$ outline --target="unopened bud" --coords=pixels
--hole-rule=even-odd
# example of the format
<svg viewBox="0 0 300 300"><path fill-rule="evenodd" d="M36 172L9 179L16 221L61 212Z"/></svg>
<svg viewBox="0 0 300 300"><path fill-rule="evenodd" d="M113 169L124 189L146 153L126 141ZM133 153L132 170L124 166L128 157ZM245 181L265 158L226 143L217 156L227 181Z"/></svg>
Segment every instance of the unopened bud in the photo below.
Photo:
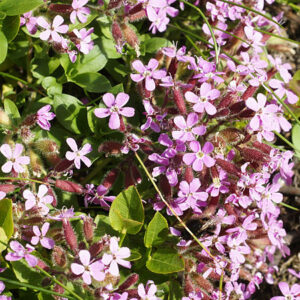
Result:
<svg viewBox="0 0 300 300"><path fill-rule="evenodd" d="M72 12L73 10L72 6L71 5L63 4L50 4L48 7L48 9L52 11L57 13L68 14Z"/></svg>
<svg viewBox="0 0 300 300"><path fill-rule="evenodd" d="M57 144L53 141L49 139L41 139L39 140L34 142L34 146L36 150L40 151L41 153L45 155L45 153L59 153L59 148Z"/></svg>
<svg viewBox="0 0 300 300"><path fill-rule="evenodd" d="M99 242L92 244L89 249L89 251L91 255L91 257L95 257L103 250L104 246L103 242Z"/></svg>
<svg viewBox="0 0 300 300"><path fill-rule="evenodd" d="M252 97L258 88L258 87L253 86L249 86L246 90L241 97L241 99L245 101L250 97Z"/></svg>
<svg viewBox="0 0 300 300"><path fill-rule="evenodd" d="M244 101L241 101L237 102L233 104L229 107L229 111L230 110L232 114L237 114L241 112L246 106L245 102Z"/></svg>
<svg viewBox="0 0 300 300"><path fill-rule="evenodd" d="M217 112L214 116L214 118L218 119L219 120L225 119L230 113L230 110L226 108L224 109L223 109Z"/></svg>
<svg viewBox="0 0 300 300"><path fill-rule="evenodd" d="M108 6L108 8L109 10L113 9L120 8L122 4L122 0L110 0Z"/></svg>
<svg viewBox="0 0 300 300"><path fill-rule="evenodd" d="M95 225L93 220L94 219L89 216L85 216L83 222L83 227L84 233L86 240L88 243L92 242L94 235L94 229Z"/></svg>
<svg viewBox="0 0 300 300"><path fill-rule="evenodd" d="M111 27L112 33L112 35L116 43L116 44L120 45L118 44L122 43L123 39L123 34L120 26L118 22L116 21L115 20L112 24L112 29Z"/></svg>
<svg viewBox="0 0 300 300"><path fill-rule="evenodd" d="M83 187L81 185L71 181L63 180L56 180L55 185L58 188L65 191L73 193L79 193L79 194L83 193Z"/></svg>
<svg viewBox="0 0 300 300"><path fill-rule="evenodd" d="M111 170L110 170L106 176L105 177L102 183L102 185L106 187L108 189L113 185L116 180L118 176L120 171L118 170L120 169L115 168Z"/></svg>
<svg viewBox="0 0 300 300"><path fill-rule="evenodd" d="M66 252L62 247L58 246L55 245L52 252L52 259L54 263L62 268L64 268L65 267L67 263L67 259Z"/></svg>
<svg viewBox="0 0 300 300"><path fill-rule="evenodd" d="M43 164L41 159L40 158L34 151L30 150L29 149L30 162L30 166L32 170L34 175L40 177L40 176L43 172L44 174L46 173L43 167Z"/></svg>
<svg viewBox="0 0 300 300"><path fill-rule="evenodd" d="M118 290L121 291L127 289L136 283L139 279L139 275L137 274L133 274L131 275L119 286Z"/></svg>
<svg viewBox="0 0 300 300"><path fill-rule="evenodd" d="M21 126L25 126L30 127L36 124L37 119L37 115L36 114L32 114L32 115L27 116L23 122L22 122Z"/></svg>
<svg viewBox="0 0 300 300"><path fill-rule="evenodd" d="M16 186L12 184L0 184L0 191L7 193L11 192L15 190Z"/></svg>
<svg viewBox="0 0 300 300"><path fill-rule="evenodd" d="M225 141L227 143L231 145L235 145L239 144L243 140L245 136L243 135L241 131L235 128L227 128L225 129L220 131L219 134Z"/></svg>
<svg viewBox="0 0 300 300"><path fill-rule="evenodd" d="M134 31L128 24L124 23L121 26L121 27L123 34L124 37L126 41L132 48L136 49L136 48L140 43L138 38L135 32Z"/></svg>
<svg viewBox="0 0 300 300"><path fill-rule="evenodd" d="M211 295L214 289L212 283L199 274L195 273L192 273L192 278L197 284L199 286L204 290L207 291Z"/></svg>
<svg viewBox="0 0 300 300"><path fill-rule="evenodd" d="M19 133L24 143L27 144L30 142L31 142L34 137L34 135L31 130L30 127L26 126L22 126L21 128L20 126Z"/></svg>
<svg viewBox="0 0 300 300"><path fill-rule="evenodd" d="M66 241L70 248L73 252L73 253L77 253L78 247L77 237L69 221L70 220L65 220L67 221L62 222L63 226L64 236Z"/></svg>
<svg viewBox="0 0 300 300"><path fill-rule="evenodd" d="M120 154L121 152L122 144L118 142L112 141L104 141L98 148L98 152L102 152L113 155Z"/></svg>
<svg viewBox="0 0 300 300"><path fill-rule="evenodd" d="M139 3L130 10L128 14L130 22L139 21L144 18L146 18L146 11L143 7L143 3Z"/></svg>
<svg viewBox="0 0 300 300"><path fill-rule="evenodd" d="M250 109L247 109L243 111L239 114L240 119L241 118L250 118L254 117L255 113L254 111Z"/></svg>
<svg viewBox="0 0 300 300"><path fill-rule="evenodd" d="M57 172L65 172L69 170L72 166L73 165L73 161L70 161L66 159L63 159L59 161L59 163L55 166L54 170Z"/></svg>
<svg viewBox="0 0 300 300"><path fill-rule="evenodd" d="M224 170L228 173L233 174L237 176L241 175L240 174L240 170L232 163L228 161L218 158L216 160L217 165L218 165Z"/></svg>
<svg viewBox="0 0 300 300"><path fill-rule="evenodd" d="M244 157L246 161L253 162L258 162L256 163L262 162L266 162L267 160L267 159L264 154L260 151L252 148L245 147L241 148L239 147L238 149L243 157Z"/></svg>
<svg viewBox="0 0 300 300"><path fill-rule="evenodd" d="M171 191L171 187L167 178L163 175L162 177L161 175L160 183L160 187L163 193L166 197L166 198L170 197L172 193Z"/></svg>
<svg viewBox="0 0 300 300"><path fill-rule="evenodd" d="M186 114L186 107L184 97L181 90L179 88L175 87L176 88L173 88L174 101L176 106L181 114Z"/></svg>
<svg viewBox="0 0 300 300"><path fill-rule="evenodd" d="M194 178L193 171L192 167L191 166L187 166L185 170L185 175L184 173L185 180L189 183L191 183Z"/></svg>
<svg viewBox="0 0 300 300"><path fill-rule="evenodd" d="M217 107L218 109L225 108L232 104L236 95L235 93L228 93L220 102Z"/></svg>
<svg viewBox="0 0 300 300"><path fill-rule="evenodd" d="M266 144L258 142L259 141L255 141L253 144L254 147L257 148L266 154L268 154L269 155L272 149L272 147Z"/></svg>

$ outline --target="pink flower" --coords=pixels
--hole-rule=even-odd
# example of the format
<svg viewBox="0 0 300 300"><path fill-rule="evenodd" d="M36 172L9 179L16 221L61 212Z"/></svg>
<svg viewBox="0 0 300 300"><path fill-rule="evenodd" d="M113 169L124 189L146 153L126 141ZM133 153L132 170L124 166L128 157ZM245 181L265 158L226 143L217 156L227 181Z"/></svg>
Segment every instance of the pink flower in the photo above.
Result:
<svg viewBox="0 0 300 300"><path fill-rule="evenodd" d="M68 25L62 25L64 21L63 17L59 15L57 15L54 19L52 25L47 22L43 17L38 17L37 22L37 24L46 30L40 33L40 39L47 41L51 37L54 42L60 43L62 38L59 34L60 33L67 33L68 29Z"/></svg>
<svg viewBox="0 0 300 300"><path fill-rule="evenodd" d="M136 60L132 63L132 67L140 74L132 74L130 75L132 80L136 82L139 82L145 79L145 84L146 90L150 91L154 91L155 89L155 83L154 79L161 79L166 76L166 71L164 70L156 70L159 64L159 62L155 59L150 59L150 60L147 66L144 66L142 62L140 60Z"/></svg>
<svg viewBox="0 0 300 300"><path fill-rule="evenodd" d="M91 152L92 150L92 148L90 144L88 143L84 145L81 149L78 149L78 147L74 139L72 138L67 138L66 142L73 151L74 152L69 151L68 150L65 156L69 161L75 160L74 161L75 167L78 169L80 169L81 165L81 161L88 167L90 167L92 163L91 163L90 159L85 156L87 154Z"/></svg>
<svg viewBox="0 0 300 300"><path fill-rule="evenodd" d="M122 115L128 117L133 117L135 113L135 112L134 108L128 107L123 107L129 100L129 95L125 93L121 92L115 98L113 94L109 93L107 93L103 96L103 100L106 105L109 108L98 108L94 110L95 115L99 118L104 118L110 116L109 123L109 127L112 129L116 129L120 128L120 116L118 115Z"/></svg>
<svg viewBox="0 0 300 300"><path fill-rule="evenodd" d="M185 97L188 102L194 103L194 104L193 108L195 112L202 113L206 110L206 113L210 115L214 115L216 112L216 107L208 101L213 100L219 97L220 93L221 92L216 89L212 89L210 84L204 82L201 86L200 91L200 95L198 96L192 92L189 91L185 93Z"/></svg>
<svg viewBox="0 0 300 300"><path fill-rule="evenodd" d="M94 261L96 262L91 263L91 256L89 251L87 250L80 250L78 255L81 263L82 264L74 263L71 264L71 268L72 272L76 275L81 275L84 282L89 285L92 283L92 276L95 280L99 281L103 281L105 277L104 271L103 273L104 266L100 260Z"/></svg>
<svg viewBox="0 0 300 300"><path fill-rule="evenodd" d="M281 99L286 96L286 102L290 104L294 104L298 102L299 97L291 91L286 88L284 82L281 81L277 79L271 79L269 83L269 84L271 88L275 89L275 94Z"/></svg>
<svg viewBox="0 0 300 300"><path fill-rule="evenodd" d="M124 260L124 259L129 257L130 255L130 249L126 247L119 248L118 241L116 237L112 237L110 240L110 250L111 254L104 253L103 258L102 256L102 261L104 265L109 266L108 272L114 276L118 276L119 275L119 271L118 264L124 267L129 268L131 267L131 263L128 261Z"/></svg>
<svg viewBox="0 0 300 300"><path fill-rule="evenodd" d="M48 191L48 189L46 185L40 185L38 191L37 195L34 194L28 189L23 192L23 196L26 200L25 205L25 210L29 210L35 206L37 206L40 208L43 215L47 215L49 211L49 209L46 204L50 204L53 202L53 198L51 195L47 195Z"/></svg>
<svg viewBox="0 0 300 300"><path fill-rule="evenodd" d="M20 26L22 26L26 24L26 27L29 33L31 34L35 34L37 30L36 23L37 25L37 18L32 16L32 11L25 13L20 18Z"/></svg>
<svg viewBox="0 0 300 300"><path fill-rule="evenodd" d="M294 300L300 300L300 285L298 284L294 284L290 289L288 283L284 282L280 282L278 285L280 290L284 296L276 296L271 298L270 300L287 300L285 299Z"/></svg>
<svg viewBox="0 0 300 300"><path fill-rule="evenodd" d="M53 248L55 244L53 240L49 238L46 237L46 235L49 229L50 225L51 224L47 222L45 223L44 223L41 229L41 232L38 226L33 226L33 231L35 235L31 238L31 242L33 245L37 245L40 241L40 243L44 248L51 249Z"/></svg>
<svg viewBox="0 0 300 300"><path fill-rule="evenodd" d="M37 265L38 261L38 259L34 256L30 254L28 254L35 250L33 249L35 248L28 244L27 244L25 249L19 242L15 241L11 241L10 244L10 248L15 252L12 252L8 253L5 257L6 260L11 261L17 261L23 259L21 258L25 258L25 259L30 266L33 267Z"/></svg>
<svg viewBox="0 0 300 300"><path fill-rule="evenodd" d="M49 122L49 121L54 119L56 115L54 113L50 112L51 109L51 105L47 105L38 110L36 115L37 117L37 124L43 129L49 131L51 126L51 125Z"/></svg>
<svg viewBox="0 0 300 300"><path fill-rule="evenodd" d="M194 127L197 123L199 118L197 114L195 113L190 113L187 117L187 118L186 122L183 116L177 116L174 118L174 122L176 126L180 129L182 130L178 131L174 131L172 132L172 136L174 139L182 141L183 142L196 140L195 135L204 135L206 131L206 127L203 125L198 126Z"/></svg>
<svg viewBox="0 0 300 300"><path fill-rule="evenodd" d="M88 0L73 0L72 5L73 10L71 14L70 15L70 21L74 24L76 21L76 17L82 23L88 22L87 21L87 17L90 13L90 9L88 7L84 7L85 4L87 4Z"/></svg>
<svg viewBox="0 0 300 300"><path fill-rule="evenodd" d="M95 29L91 28L88 30L87 31L84 27L80 30L74 29L73 32L78 38L80 40L79 43L76 44L76 46L81 53L88 54L93 48L94 44L92 40L91 39L91 35L94 30Z"/></svg>
<svg viewBox="0 0 300 300"><path fill-rule="evenodd" d="M215 164L215 160L211 157L208 154L212 152L214 148L212 144L210 142L206 142L203 147L203 149L201 149L201 144L197 141L193 141L191 142L190 143L190 147L193 152L194 153L188 153L184 154L183 159L184 163L188 165L192 165L192 168L196 171L202 171L203 167L203 163L206 167L210 168Z"/></svg>
<svg viewBox="0 0 300 300"><path fill-rule="evenodd" d="M156 292L157 292L157 288L153 281L151 280L149 280L146 285L146 287L144 287L144 285L142 283L138 285L138 295L139 295L141 300L158 300L159 298L155 296Z"/></svg>
<svg viewBox="0 0 300 300"><path fill-rule="evenodd" d="M23 165L26 165L30 163L30 158L27 156L20 156L23 151L24 147L22 144L17 143L16 142L15 147L13 152L12 149L10 145L8 144L4 144L0 147L0 151L8 160L1 168L4 173L9 173L13 170L17 173L21 173L25 171Z"/></svg>

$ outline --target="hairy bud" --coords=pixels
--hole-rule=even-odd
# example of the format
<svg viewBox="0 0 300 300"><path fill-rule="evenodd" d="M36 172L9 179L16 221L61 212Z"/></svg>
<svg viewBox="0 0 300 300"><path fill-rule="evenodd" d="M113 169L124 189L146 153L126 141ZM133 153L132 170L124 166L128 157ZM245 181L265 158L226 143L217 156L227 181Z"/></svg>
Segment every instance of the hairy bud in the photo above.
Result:
<svg viewBox="0 0 300 300"><path fill-rule="evenodd" d="M240 176L240 170L232 163L228 161L218 158L216 160L217 165L218 165L224 170L228 173L238 176Z"/></svg>
<svg viewBox="0 0 300 300"><path fill-rule="evenodd" d="M67 256L65 251L62 247L55 245L52 252L52 259L54 263L62 268L66 267L67 261Z"/></svg>
<svg viewBox="0 0 300 300"><path fill-rule="evenodd" d="M119 287L118 289L119 291L123 291L123 290L127 289L136 283L139 279L139 275L134 273L135 274L130 275Z"/></svg>
<svg viewBox="0 0 300 300"><path fill-rule="evenodd" d="M92 257L95 257L103 250L104 246L103 242L101 241L96 243L95 243L90 246L89 251L90 252Z"/></svg>
<svg viewBox="0 0 300 300"><path fill-rule="evenodd" d="M11 192L15 190L16 186L12 184L0 184L0 191L7 193Z"/></svg>
<svg viewBox="0 0 300 300"><path fill-rule="evenodd" d="M102 183L102 185L106 187L108 189L113 185L116 180L118 176L120 171L118 170L120 169L115 168L111 170L110 170L106 176L105 177Z"/></svg>
<svg viewBox="0 0 300 300"><path fill-rule="evenodd" d="M58 188L65 191L73 193L79 193L79 194L83 193L83 187L81 185L71 181L63 180L56 180L55 185Z"/></svg>
<svg viewBox="0 0 300 300"><path fill-rule="evenodd" d="M186 114L186 107L184 97L181 90L179 88L175 87L173 89L174 101L176 106L181 114Z"/></svg>
<svg viewBox="0 0 300 300"><path fill-rule="evenodd" d="M86 216L83 221L83 227L84 233L86 240L88 243L92 242L94 235L94 229L95 225L93 220L94 219L89 216Z"/></svg>
<svg viewBox="0 0 300 300"><path fill-rule="evenodd" d="M62 222L64 235L66 241L70 248L73 252L73 253L77 253L78 247L77 237L69 221L70 220L65 220L67 221Z"/></svg>
<svg viewBox="0 0 300 300"><path fill-rule="evenodd" d="M71 5L63 4L50 4L48 8L50 10L54 12L64 14L68 14L72 12L73 10L72 6Z"/></svg>

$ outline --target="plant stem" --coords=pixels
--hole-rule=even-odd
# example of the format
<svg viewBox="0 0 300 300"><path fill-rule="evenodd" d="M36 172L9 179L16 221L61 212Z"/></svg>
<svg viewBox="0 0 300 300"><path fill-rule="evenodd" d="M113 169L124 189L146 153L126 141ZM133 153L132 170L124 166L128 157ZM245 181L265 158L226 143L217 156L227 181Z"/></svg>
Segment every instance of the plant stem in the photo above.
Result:
<svg viewBox="0 0 300 300"><path fill-rule="evenodd" d="M194 234L188 227L181 219L174 210L164 198L164 197L156 184L153 178L144 164L139 155L135 151L135 155L137 159L141 165L145 172L147 176L150 180L155 189L159 195L161 199L168 208L177 219L180 223L185 229L193 238L206 253L214 260L215 260L215 258L210 252L198 239Z"/></svg>
<svg viewBox="0 0 300 300"><path fill-rule="evenodd" d="M0 177L0 180L6 180L21 181L30 181L36 183L44 184L46 185L50 185L49 183L33 179L28 178L16 177Z"/></svg>
<svg viewBox="0 0 300 300"><path fill-rule="evenodd" d="M67 287L58 280L53 276L47 272L37 265L36 268L46 276L48 277L63 288L69 293L77 299L80 300L85 300L79 296L74 292Z"/></svg>

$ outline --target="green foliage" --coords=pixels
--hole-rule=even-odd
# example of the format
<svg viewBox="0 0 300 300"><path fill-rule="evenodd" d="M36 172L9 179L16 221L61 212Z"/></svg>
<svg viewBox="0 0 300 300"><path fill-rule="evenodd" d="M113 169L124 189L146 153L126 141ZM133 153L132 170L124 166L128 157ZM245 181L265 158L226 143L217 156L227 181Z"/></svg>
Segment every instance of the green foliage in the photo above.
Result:
<svg viewBox="0 0 300 300"><path fill-rule="evenodd" d="M0 202L0 228L4 228L3 229L6 235L7 239L10 239L14 231L13 217L12 214L12 201L9 199L2 199Z"/></svg>
<svg viewBox="0 0 300 300"><path fill-rule="evenodd" d="M0 10L8 16L14 16L22 14L27 12L43 4L45 2L42 0L2 0L0 3Z"/></svg>
<svg viewBox="0 0 300 300"><path fill-rule="evenodd" d="M140 196L137 190L134 186L130 186L127 190L123 191L116 197L111 206L109 213L110 222L112 227L116 230L123 234L125 233L134 234L138 233L141 229L143 225L144 221L144 210Z"/></svg>
<svg viewBox="0 0 300 300"><path fill-rule="evenodd" d="M8 47L7 39L4 33L0 31L0 63L2 63L5 59L7 55L7 51Z"/></svg>

